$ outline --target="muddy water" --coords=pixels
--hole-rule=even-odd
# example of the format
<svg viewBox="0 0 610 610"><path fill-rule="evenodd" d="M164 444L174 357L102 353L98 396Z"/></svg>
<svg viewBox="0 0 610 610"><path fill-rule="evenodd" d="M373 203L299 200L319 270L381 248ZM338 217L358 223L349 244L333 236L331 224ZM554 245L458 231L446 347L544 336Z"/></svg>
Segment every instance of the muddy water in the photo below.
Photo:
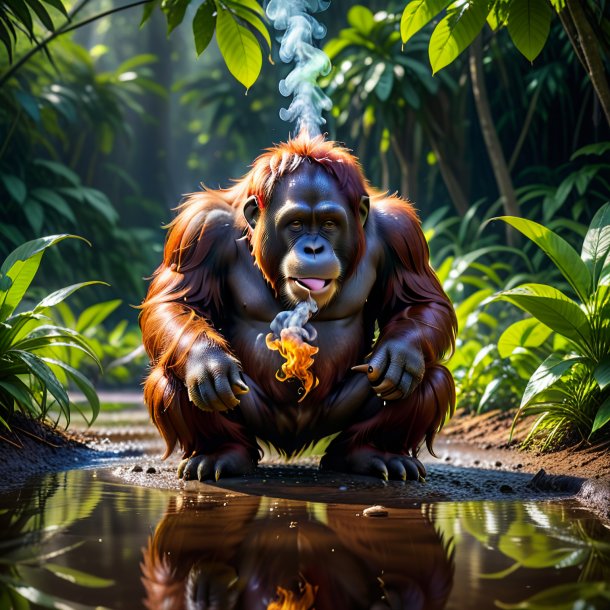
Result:
<svg viewBox="0 0 610 610"><path fill-rule="evenodd" d="M484 609L489 608L610 609L610 531L585 510L568 501L405 502L375 516L364 516L365 503L327 503L244 494L237 489L194 483L181 490L153 489L124 484L108 470L78 470L30 480L18 491L0 495L0 610L38 608L186 609L372 609Z"/></svg>

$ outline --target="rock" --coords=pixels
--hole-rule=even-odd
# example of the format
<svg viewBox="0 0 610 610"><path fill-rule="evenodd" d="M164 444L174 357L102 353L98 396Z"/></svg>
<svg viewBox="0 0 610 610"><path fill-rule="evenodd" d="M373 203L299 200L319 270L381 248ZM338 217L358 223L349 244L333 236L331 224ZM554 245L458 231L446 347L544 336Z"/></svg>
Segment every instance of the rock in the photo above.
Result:
<svg viewBox="0 0 610 610"><path fill-rule="evenodd" d="M157 471L156 471L155 467L151 466L147 468L146 473L149 474L156 474Z"/></svg>
<svg viewBox="0 0 610 610"><path fill-rule="evenodd" d="M136 464L131 468L131 472L142 472L143 470L142 466L138 464Z"/></svg>
<svg viewBox="0 0 610 610"><path fill-rule="evenodd" d="M495 462L494 466L500 468L498 467L502 467L502 462L498 460L498 461Z"/></svg>
<svg viewBox="0 0 610 610"><path fill-rule="evenodd" d="M380 505L375 505L367 508L363 510L362 514L366 517L387 517L389 513L387 509Z"/></svg>
<svg viewBox="0 0 610 610"><path fill-rule="evenodd" d="M504 484L500 486L500 492L505 494L509 494L514 493L514 490L510 485Z"/></svg>

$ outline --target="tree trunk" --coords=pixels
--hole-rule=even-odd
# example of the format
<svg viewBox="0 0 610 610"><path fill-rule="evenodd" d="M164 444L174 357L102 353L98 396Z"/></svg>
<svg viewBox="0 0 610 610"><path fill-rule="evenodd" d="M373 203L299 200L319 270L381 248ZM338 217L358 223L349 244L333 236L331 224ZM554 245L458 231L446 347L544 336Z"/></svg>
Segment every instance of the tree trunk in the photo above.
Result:
<svg viewBox="0 0 610 610"><path fill-rule="evenodd" d="M581 53L576 49L577 55L583 59L585 68L590 78L597 95L607 121L610 126L610 87L606 76L604 64L599 49L599 42L585 12L580 0L567 0L566 4L577 36L577 40L572 36L568 36L573 45L578 44ZM564 26L566 22L562 19Z"/></svg>
<svg viewBox="0 0 610 610"><path fill-rule="evenodd" d="M470 71L473 94L483 136L504 210L507 215L520 216L519 207L506 161L493 121L484 79L481 36L479 34L470 47ZM507 225L507 243L512 245L515 240L515 235Z"/></svg>
<svg viewBox="0 0 610 610"><path fill-rule="evenodd" d="M445 157L434 134L432 132L432 128L426 129L428 140L437 160L442 179L453 203L459 215L464 216L467 212L469 208L468 200L455 173Z"/></svg>

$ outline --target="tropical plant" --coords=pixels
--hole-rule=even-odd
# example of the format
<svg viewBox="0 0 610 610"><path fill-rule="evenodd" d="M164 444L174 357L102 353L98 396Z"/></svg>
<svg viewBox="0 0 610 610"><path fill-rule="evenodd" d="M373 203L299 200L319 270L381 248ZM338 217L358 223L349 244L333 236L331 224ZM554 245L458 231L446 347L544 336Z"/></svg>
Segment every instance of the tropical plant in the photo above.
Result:
<svg viewBox="0 0 610 610"><path fill-rule="evenodd" d="M101 364L101 368L92 363L82 351L65 350L64 359L74 368L80 371L95 385L133 385L134 381L140 378L147 362L147 357L143 348L140 331L137 326L124 319L111 326L108 325L108 319L122 303L119 299L94 304L84 309L77 316L66 302L59 303L54 309L53 318L60 324L75 330L85 338Z"/></svg>
<svg viewBox="0 0 610 610"><path fill-rule="evenodd" d="M466 48L480 40L480 34L486 24L494 31L506 27L515 46L531 63L542 50L549 35L553 12L547 0L438 0L412 0L406 6L401 19L401 36L404 44L430 22L442 14L430 37L429 54L432 71L437 72L455 60ZM551 0L550 4L558 15L577 56L590 77L607 119L610 124L610 89L603 61L609 50L606 31L610 22L610 14L605 3L601 6L591 0Z"/></svg>
<svg viewBox="0 0 610 610"><path fill-rule="evenodd" d="M97 357L83 336L74 330L53 323L48 311L82 287L102 283L94 281L83 282L62 288L48 295L30 309L25 309L28 290L39 268L44 252L50 247L68 238L78 237L65 234L46 237L27 242L10 253L0 268L0 424L9 430L11 418L16 410L31 418L44 419L52 410L56 411L56 422L62 417L69 425L71 413L71 405L66 389L69 380L84 393L90 408L89 416L76 406L88 425L94 421L99 411L99 401L91 381L61 358L61 350L82 352L89 359L99 365Z"/></svg>
<svg viewBox="0 0 610 610"><path fill-rule="evenodd" d="M602 206L595 215L585 236L580 256L568 242L551 230L531 220L509 217L499 217L531 240L547 255L569 285L572 296L549 284L527 283L499 292L491 300L504 300L529 313L537 322L518 322L507 330L501 344L503 354L513 353L522 347L539 348L553 332L553 353L547 356L532 375L525 390L515 420L525 415L537 415L536 419L525 440L527 445L540 437L542 448L549 448L563 441L593 439L610 433L610 342L610 202Z"/></svg>
<svg viewBox="0 0 610 610"><path fill-rule="evenodd" d="M199 4L192 21L192 28L197 55L203 53L210 43L215 33L218 47L229 71L247 90L256 82L262 67L263 54L259 36L271 52L271 39L266 23L265 13L261 5L255 0L204 0ZM191 0L151 0L145 7L142 21L142 25L149 19L156 6L160 6L167 19L168 35L183 22Z"/></svg>

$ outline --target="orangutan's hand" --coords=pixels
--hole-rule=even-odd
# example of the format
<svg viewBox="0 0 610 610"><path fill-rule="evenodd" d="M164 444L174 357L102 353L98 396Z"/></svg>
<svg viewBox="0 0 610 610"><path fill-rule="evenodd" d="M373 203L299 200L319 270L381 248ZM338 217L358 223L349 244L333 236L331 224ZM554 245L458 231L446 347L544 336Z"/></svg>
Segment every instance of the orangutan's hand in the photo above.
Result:
<svg viewBox="0 0 610 610"><path fill-rule="evenodd" d="M221 348L211 343L194 344L189 353L186 366L185 381L189 398L196 406L205 411L224 411L232 409L239 404L238 396L250 391L243 379L239 362Z"/></svg>
<svg viewBox="0 0 610 610"><path fill-rule="evenodd" d="M419 348L401 338L386 339L377 344L368 363L352 367L356 371L366 373L375 393L385 400L398 400L406 397L416 386L424 376L425 366L423 354Z"/></svg>

